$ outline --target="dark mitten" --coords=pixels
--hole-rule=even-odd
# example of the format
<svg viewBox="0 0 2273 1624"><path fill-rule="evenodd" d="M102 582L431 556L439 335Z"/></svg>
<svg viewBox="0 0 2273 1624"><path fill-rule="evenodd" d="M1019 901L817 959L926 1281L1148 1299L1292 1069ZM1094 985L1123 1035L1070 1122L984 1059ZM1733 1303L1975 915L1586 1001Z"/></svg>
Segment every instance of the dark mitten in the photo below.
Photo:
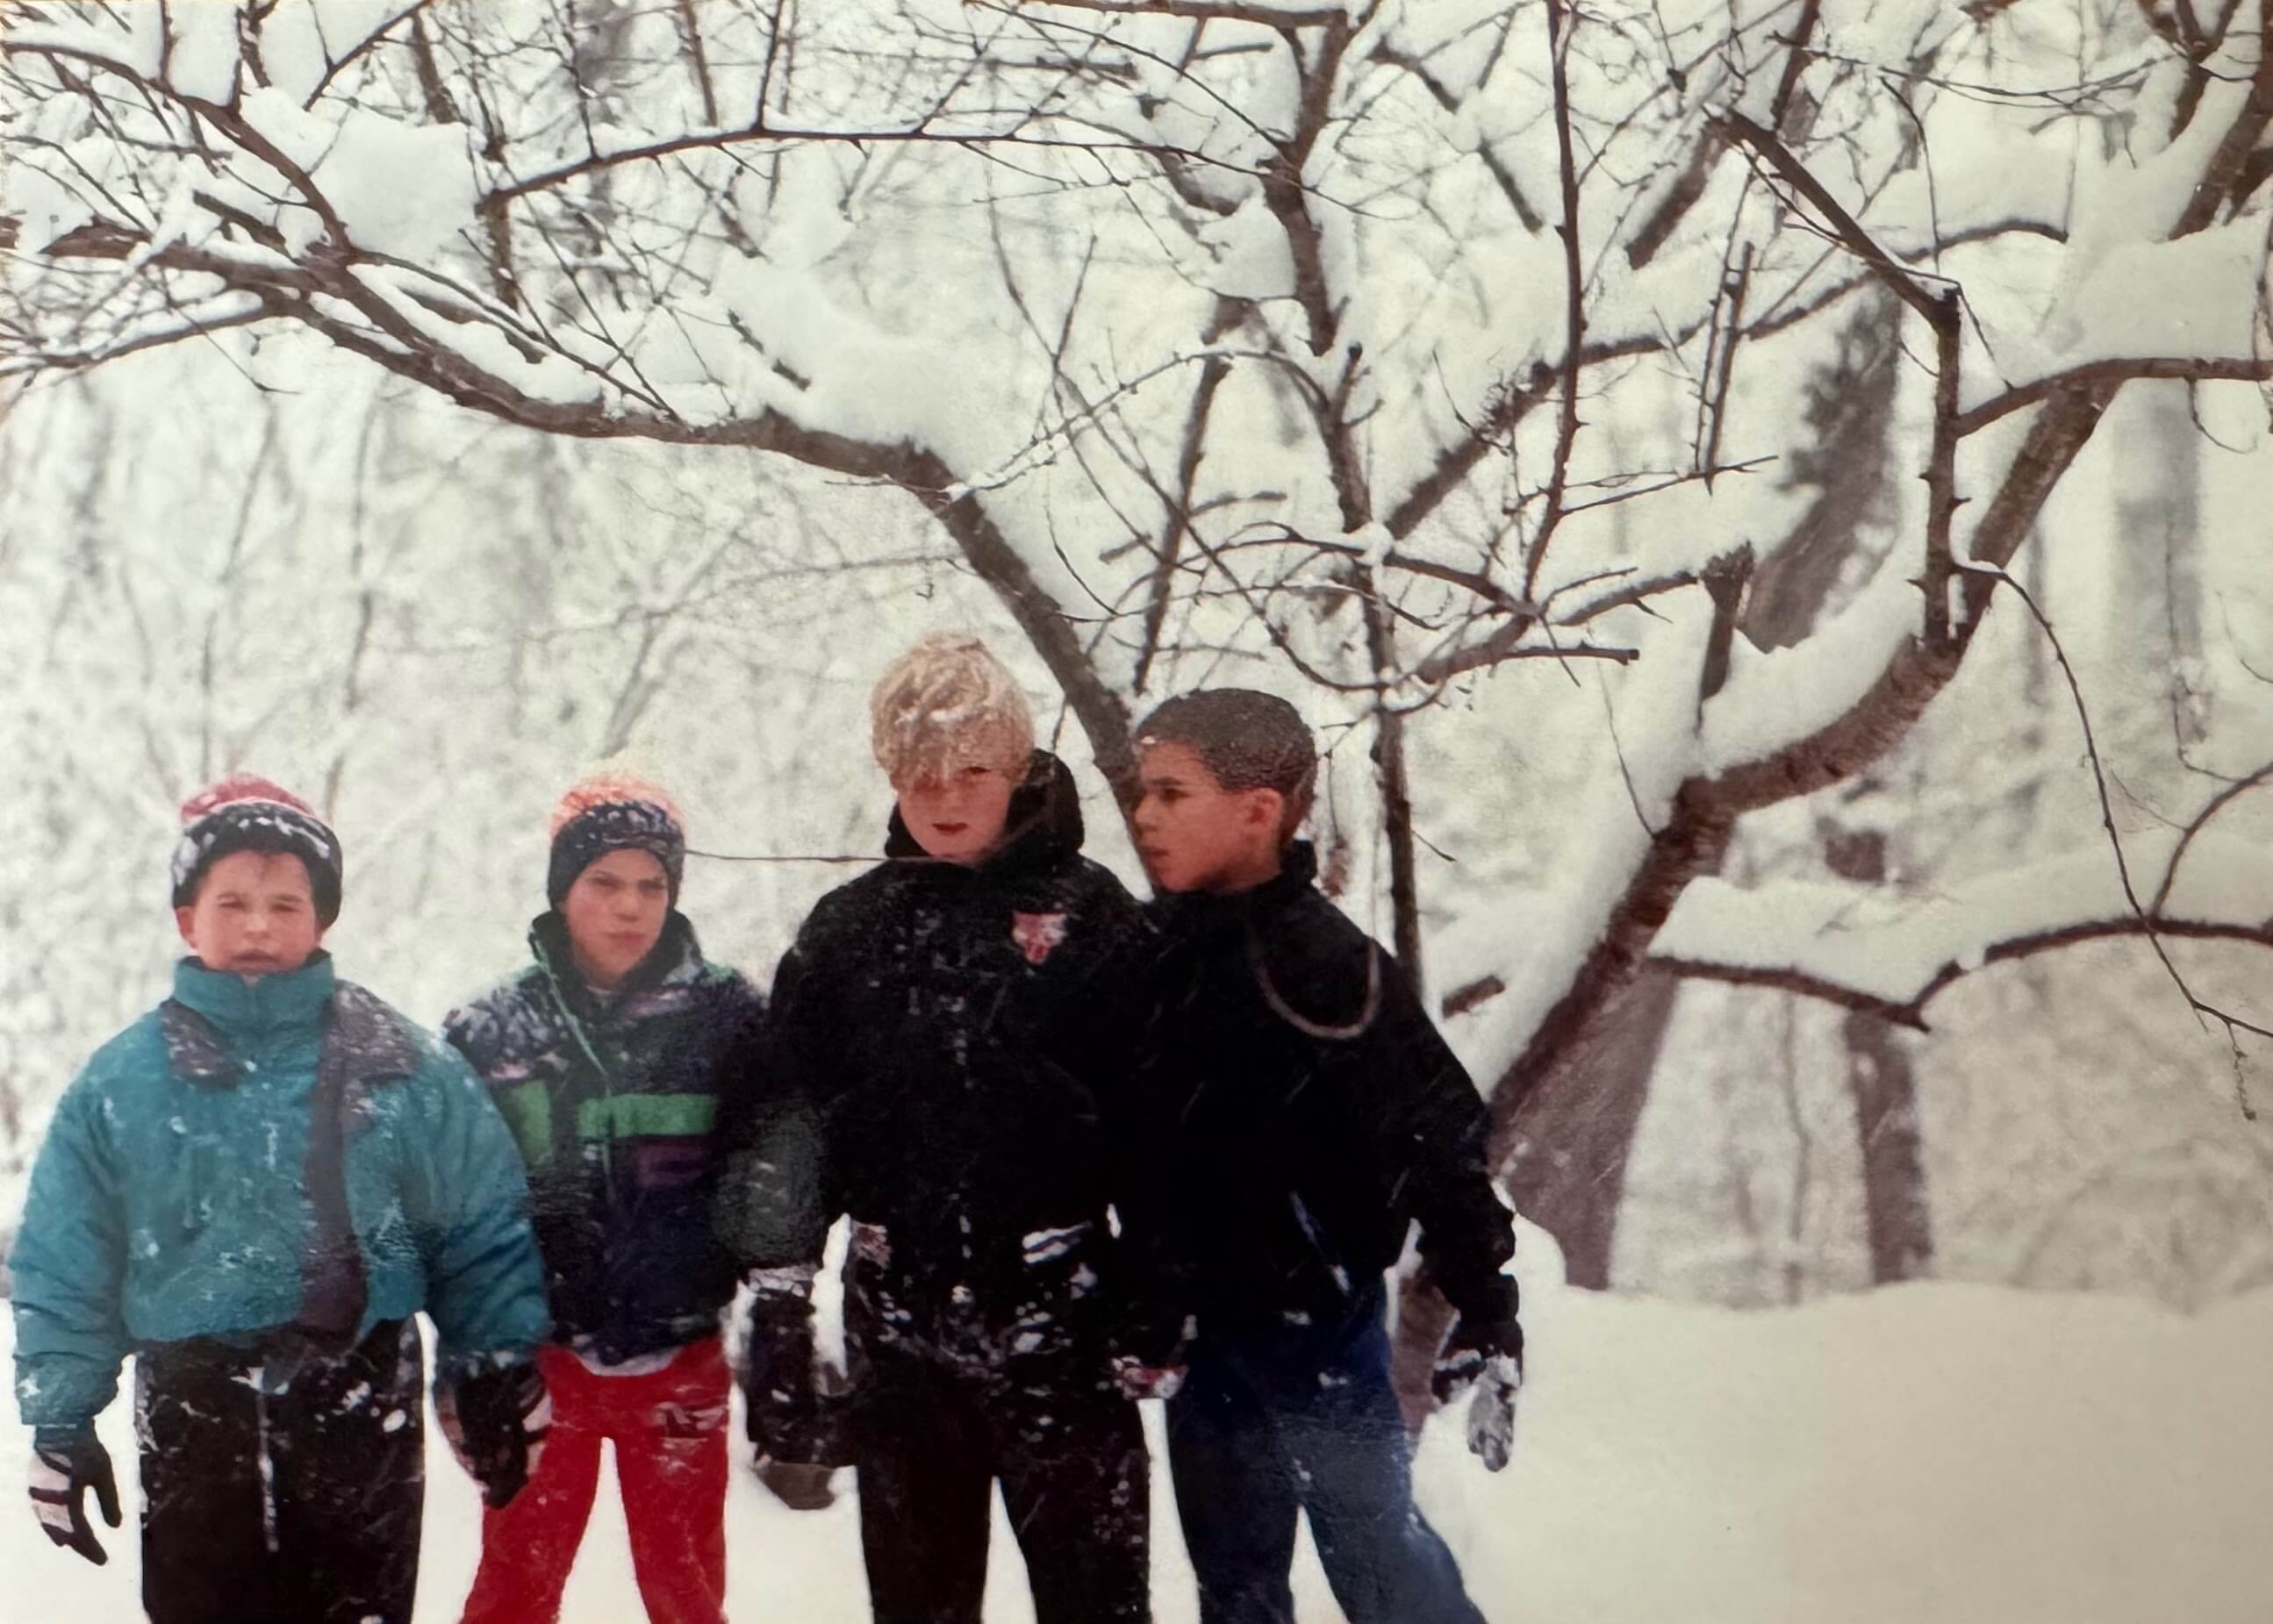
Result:
<svg viewBox="0 0 2273 1624"><path fill-rule="evenodd" d="M520 1491L535 1468L549 1428L551 1408L541 1373L532 1360L511 1359L484 1363L443 1387L438 1394L437 1411L444 1433L461 1465L483 1487L485 1502L492 1508L504 1508Z"/></svg>
<svg viewBox="0 0 2273 1624"><path fill-rule="evenodd" d="M742 1380L747 1434L763 1458L781 1464L826 1467L850 1463L844 1416L848 1400L840 1381L829 1381L816 1361L810 1295L812 1270L794 1267L754 1272Z"/></svg>
<svg viewBox="0 0 2273 1624"><path fill-rule="evenodd" d="M1524 1337L1517 1314L1513 1282L1504 1281L1505 1289L1495 1303L1474 1305L1457 1320L1434 1366L1430 1385L1440 1403L1450 1404L1464 1391L1472 1393L1467 1421L1467 1446L1495 1472L1504 1468L1512 1454L1516 1397L1522 1383Z"/></svg>
<svg viewBox="0 0 2273 1624"><path fill-rule="evenodd" d="M1190 1317L1159 1296L1139 1288L1128 1276L1120 1280L1110 1314L1108 1341L1116 1359L1159 1371L1181 1366L1193 1333Z"/></svg>
<svg viewBox="0 0 2273 1624"><path fill-rule="evenodd" d="M761 1481L784 1506L795 1510L824 1510L834 1503L833 1469L826 1465L789 1462L761 1456L755 1468Z"/></svg>
<svg viewBox="0 0 2273 1624"><path fill-rule="evenodd" d="M110 1459L89 1425L77 1427L45 1426L34 1429L34 1456L29 1471L29 1495L42 1530L55 1545L70 1548L95 1565L105 1565L109 1557L96 1538L84 1502L86 1490L93 1489L104 1520L114 1530L121 1525L121 1511Z"/></svg>

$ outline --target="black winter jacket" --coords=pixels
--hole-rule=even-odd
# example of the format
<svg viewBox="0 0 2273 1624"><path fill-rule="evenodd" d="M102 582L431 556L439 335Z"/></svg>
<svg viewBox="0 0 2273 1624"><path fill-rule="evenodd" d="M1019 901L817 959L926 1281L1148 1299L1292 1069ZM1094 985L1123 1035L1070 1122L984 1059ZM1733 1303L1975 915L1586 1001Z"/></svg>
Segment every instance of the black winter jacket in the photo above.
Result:
<svg viewBox="0 0 2273 1624"><path fill-rule="evenodd" d="M1007 845L976 867L928 859L893 813L883 864L817 903L777 970L766 1050L740 1058L787 1089L747 1125L729 1221L751 1266L817 1263L828 1226L844 1213L868 1228L855 1260L881 1270L895 1299L922 1321L950 1299L1014 1311L1031 1285L1024 1255L1049 1231L1091 1225L1080 1247L1103 1271L1120 1099L1136 1019L1135 969L1149 932L1140 907L1107 870L1079 854L1084 829L1071 775L1055 758L1038 750L1009 810Z"/></svg>
<svg viewBox="0 0 2273 1624"><path fill-rule="evenodd" d="M681 1344L711 1333L737 1285L736 1261L714 1231L713 1210L724 1156L721 1059L732 1041L761 1029L763 1003L739 972L705 961L687 920L673 911L656 947L610 999L596 998L576 972L561 917L548 911L530 929L533 966L447 1017L443 1032L482 1075L523 1154L557 1339L589 1344L611 1361ZM764 1088L761 1074L731 1078L733 1087Z"/></svg>
<svg viewBox="0 0 2273 1624"><path fill-rule="evenodd" d="M1514 1312L1513 1281L1499 1273L1514 1249L1511 1220L1487 1171L1487 1116L1470 1079L1434 1027L1394 960L1316 889L1312 848L1297 842L1279 876L1244 894L1171 895L1152 905L1163 937L1141 1063L1144 1131L1133 1160L1144 1177L1121 1204L1127 1239L1157 1291L1196 1313L1201 1334L1342 1309L1399 1257L1411 1220L1419 1220L1423 1264L1455 1309L1473 1322L1497 1323Z"/></svg>

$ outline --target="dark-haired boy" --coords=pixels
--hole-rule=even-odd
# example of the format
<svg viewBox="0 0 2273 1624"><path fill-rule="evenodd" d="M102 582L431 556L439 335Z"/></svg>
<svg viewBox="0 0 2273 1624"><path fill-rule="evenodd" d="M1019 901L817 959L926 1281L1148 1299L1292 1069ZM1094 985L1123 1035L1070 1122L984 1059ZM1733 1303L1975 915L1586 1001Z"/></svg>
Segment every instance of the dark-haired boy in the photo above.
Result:
<svg viewBox="0 0 2273 1624"><path fill-rule="evenodd" d="M1390 1379L1384 1277L1417 1219L1422 1265L1459 1314L1436 1370L1439 1396L1474 1386L1469 1443L1495 1469L1505 1463L1521 1357L1509 1215L1488 1175L1485 1116L1476 1092L1394 962L1317 890L1311 848L1291 838L1309 805L1316 762L1311 734L1290 705L1260 692L1201 690L1164 703L1138 730L1143 798L1134 820L1139 852L1162 895L1154 907L1165 942L1146 1064L1148 1196L1123 1203L1124 1234L1168 1299L1191 1311L1185 1380L1168 1404L1169 1459L1187 1543L1199 1582L1202 1624L1288 1624L1297 1514L1307 1511L1328 1580L1352 1624L1482 1624L1448 1550L1412 1505L1409 1448Z"/></svg>
<svg viewBox="0 0 2273 1624"><path fill-rule="evenodd" d="M504 1126L461 1059L368 992L336 977L320 941L341 907L341 861L338 840L304 803L267 781L238 775L188 801L171 873L176 927L194 954L176 965L171 997L101 1049L63 1096L36 1163L12 1259L18 1405L35 1440L30 1497L49 1537L97 1564L106 1560L85 1504L91 1490L112 1527L120 1521L113 1470L93 1427L132 1352L142 1493L143 1605L155 1624L409 1624L417 1568L423 1486L422 1349L412 1315L427 1311L439 1333L439 1387L461 1419L469 1461L494 1504L516 1493L543 1431L544 1390L529 1357L547 1322L520 1163Z"/></svg>
<svg viewBox="0 0 2273 1624"><path fill-rule="evenodd" d="M721 1168L719 1066L729 1039L756 1026L762 1003L739 973L706 960L679 902L686 854L684 819L669 793L645 780L611 772L572 785L551 817L546 910L530 924L531 965L448 1017L444 1032L490 1086L527 1163L555 1332L537 1356L555 1404L551 1441L524 1495L484 1515L481 1560L461 1618L464 1624L546 1624L554 1620L596 1499L605 1442L612 1445L638 1588L654 1624L718 1624L724 1618L730 1373L722 1344L721 1313L735 1294L736 1263L713 1230L712 1213Z"/></svg>

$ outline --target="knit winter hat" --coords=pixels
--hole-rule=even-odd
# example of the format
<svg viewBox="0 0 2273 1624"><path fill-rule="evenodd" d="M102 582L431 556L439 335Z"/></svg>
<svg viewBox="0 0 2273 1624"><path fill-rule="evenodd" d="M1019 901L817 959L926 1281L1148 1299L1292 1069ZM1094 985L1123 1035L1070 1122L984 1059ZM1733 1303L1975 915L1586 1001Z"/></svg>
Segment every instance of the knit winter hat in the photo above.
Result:
<svg viewBox="0 0 2273 1624"><path fill-rule="evenodd" d="M686 846L679 808L666 790L649 780L624 773L601 773L583 779L566 791L551 819L551 844L547 884L548 902L557 910L582 871L610 850L623 849L644 850L658 859L667 874L671 906L677 906Z"/></svg>
<svg viewBox="0 0 2273 1624"><path fill-rule="evenodd" d="M205 872L221 858L241 850L299 857L308 871L312 899L319 922L326 928L337 918L342 897L343 857L337 837L304 801L266 778L241 773L231 775L186 800L179 809L184 830L171 859L172 902L176 908L192 906Z"/></svg>
<svg viewBox="0 0 2273 1624"><path fill-rule="evenodd" d="M877 681L871 696L872 745L876 760L895 785L929 775L944 776L957 767L976 761L1021 771L1036 744L1031 711L1015 680L981 640L965 632L927 635L900 655Z"/></svg>

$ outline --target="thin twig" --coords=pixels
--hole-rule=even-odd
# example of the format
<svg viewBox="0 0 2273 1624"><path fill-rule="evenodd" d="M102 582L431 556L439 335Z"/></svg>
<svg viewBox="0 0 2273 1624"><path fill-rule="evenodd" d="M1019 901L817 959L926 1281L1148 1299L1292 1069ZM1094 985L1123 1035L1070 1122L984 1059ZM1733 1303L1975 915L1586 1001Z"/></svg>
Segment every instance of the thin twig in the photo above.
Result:
<svg viewBox="0 0 2273 1624"><path fill-rule="evenodd" d="M2172 982L2206 1030L2209 1019L2224 1023L2229 1041L2238 1047L2237 1029L2273 1039L2273 1032L2201 999L2187 983L2164 945L2162 930L2138 898L2113 817L2105 774L2089 715L2075 673L2047 617L2019 580L2002 569L1974 564L1956 566L1967 573L1989 577L2011 588L2021 598L2049 642L2071 692L2082 731L2102 812L2102 824L2110 842L2126 902ZM2243 1111L2254 1120L2254 1112L2244 1099Z"/></svg>
<svg viewBox="0 0 2273 1624"><path fill-rule="evenodd" d="M2183 830L2171 857L2149 908L2149 911L2159 916L2173 887L2179 865L2194 838L2225 806L2249 790L2273 778L2273 761L2269 761L2249 775L2229 784L2210 798Z"/></svg>
<svg viewBox="0 0 2273 1624"><path fill-rule="evenodd" d="M1567 59L1576 23L1564 0L1545 0L1563 217L1557 229L1562 243L1565 278L1565 351L1563 361L1558 430L1542 524L1527 553L1522 596L1534 598L1539 573L1555 532L1564 517L1562 505L1579 426L1578 392L1585 330L1585 286L1579 232L1579 204L1572 123Z"/></svg>

